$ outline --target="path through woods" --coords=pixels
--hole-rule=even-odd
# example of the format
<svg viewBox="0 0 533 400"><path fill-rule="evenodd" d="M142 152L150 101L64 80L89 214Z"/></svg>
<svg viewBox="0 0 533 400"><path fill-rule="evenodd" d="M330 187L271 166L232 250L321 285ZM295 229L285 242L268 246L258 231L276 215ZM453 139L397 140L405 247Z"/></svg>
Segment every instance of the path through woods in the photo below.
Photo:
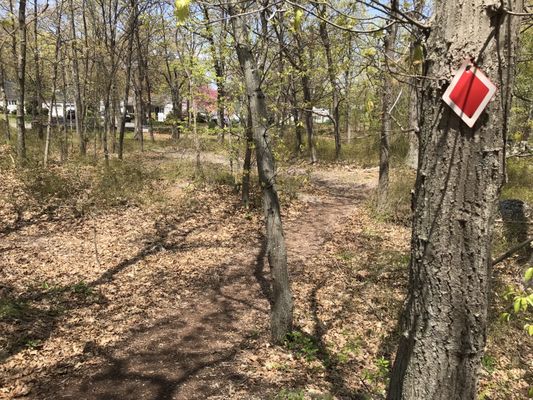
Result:
<svg viewBox="0 0 533 400"><path fill-rule="evenodd" d="M181 209L153 210L126 209L113 215L103 215L77 222L43 221L8 234L4 239L14 245L5 248L2 257L28 265L40 264L44 267L38 280L61 287L60 282L73 281L73 275L80 277L77 289L67 297L62 290L43 290L29 299L37 303L31 318L11 330L14 335L19 328L38 343L29 355L18 343L8 343L8 355L12 356L3 369L13 368L2 393L32 398L147 399L242 398L243 393L263 399L265 393L277 389L267 381L245 374L247 359L260 351L257 346L268 346L269 300L270 282L261 225L256 216L235 213L235 203L206 192L199 194L193 206ZM292 278L314 267L312 261L322 250L336 226L359 206L376 180L376 170L340 170L331 168L310 173L311 185L284 219ZM57 303L73 312L54 316L52 310ZM19 292L14 285L2 288L7 295ZM297 169L289 173L299 174L305 171ZM211 162L222 161L214 155Z"/></svg>
<svg viewBox="0 0 533 400"><path fill-rule="evenodd" d="M269 345L269 270L264 256L263 227L260 210L249 212L240 208L238 195L226 184L191 185L187 180L166 175L155 183L157 188L149 203L130 203L75 217L60 208L52 214L27 215L21 223L0 229L0 399L225 399L282 399L291 398L378 399L385 391L389 364L396 348L395 326L406 291L410 228L373 215L366 200L377 182L377 169L359 169L353 166L299 165L280 170L280 180L306 176L310 183L299 188L297 199L285 200L284 219L295 302L295 339L286 348ZM480 389L498 400L519 400L528 389L527 373L531 360L528 339L509 340L508 330L495 323L486 352L500 363L481 371ZM142 157L149 164L174 171L182 157L194 166L187 152L145 152ZM510 282L521 273L503 264L496 272L500 282ZM207 153L204 159L206 171L228 161L223 157ZM0 221L10 221L5 208L0 207Z"/></svg>

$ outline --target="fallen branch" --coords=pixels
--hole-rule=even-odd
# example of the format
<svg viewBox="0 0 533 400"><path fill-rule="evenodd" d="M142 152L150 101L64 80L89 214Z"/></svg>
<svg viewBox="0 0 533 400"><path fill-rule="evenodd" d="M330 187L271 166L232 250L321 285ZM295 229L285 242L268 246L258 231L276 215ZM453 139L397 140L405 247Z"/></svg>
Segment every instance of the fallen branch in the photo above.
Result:
<svg viewBox="0 0 533 400"><path fill-rule="evenodd" d="M532 242L533 242L533 237L529 238L523 242L518 244L510 249L506 252L494 260L492 262L492 266L493 266L503 261L511 256L518 251L525 247Z"/></svg>

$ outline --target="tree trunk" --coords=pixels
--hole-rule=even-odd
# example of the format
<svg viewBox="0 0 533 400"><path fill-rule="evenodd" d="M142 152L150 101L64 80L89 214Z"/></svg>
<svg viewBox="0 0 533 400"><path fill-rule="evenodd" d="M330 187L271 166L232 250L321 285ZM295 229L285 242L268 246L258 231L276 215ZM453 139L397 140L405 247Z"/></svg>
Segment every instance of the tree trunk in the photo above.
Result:
<svg viewBox="0 0 533 400"><path fill-rule="evenodd" d="M410 131L408 133L409 148L405 163L408 167L416 170L418 166L419 151L418 147L419 143L418 139L419 129L418 123L419 115L418 109L420 105L418 99L418 91L416 86L419 83L413 79L409 88L409 127Z"/></svg>
<svg viewBox="0 0 533 400"><path fill-rule="evenodd" d="M294 153L297 157L302 151L302 127L301 122L299 117L299 113L297 105L297 97L296 90L293 83L290 85L292 86L291 90L292 94L291 97L291 112L292 112L295 129L295 140L296 138L295 144Z"/></svg>
<svg viewBox="0 0 533 400"><path fill-rule="evenodd" d="M225 120L225 72L224 63L222 59L222 50L218 55L217 52L213 32L210 23L209 10L208 6L202 6L203 13L207 23L206 26L206 37L209 43L209 47L215 72L217 91L217 124L220 129L220 133L219 138L222 143L224 140L224 128L226 127Z"/></svg>
<svg viewBox="0 0 533 400"><path fill-rule="evenodd" d="M61 31L62 28L61 23L61 19L63 8L63 0L59 4L57 22L57 26L55 48L55 54L53 66L52 79L52 87L50 105L48 114L48 118L45 142L43 164L46 169L48 162L52 130L53 114L53 110L57 108L56 103L56 94L58 74L58 70L61 52L61 42L62 38ZM57 113L56 118L57 120Z"/></svg>
<svg viewBox="0 0 533 400"><path fill-rule="evenodd" d="M32 126L33 130L37 129L39 139L44 139L44 133L42 121L42 79L40 65L39 47L38 38L38 1L34 0L34 20L33 24L34 30L34 49L33 53L34 57L35 79L35 93L34 106L32 109L32 115L33 117Z"/></svg>
<svg viewBox="0 0 533 400"><path fill-rule="evenodd" d="M389 63L393 60L395 54L394 49L397 32L397 23L388 28L384 38L384 63L386 70L383 74L382 111L382 124L380 138L380 158L379 171L378 194L378 209L383 210L387 202L389 181L389 137L391 130L391 117L392 93L392 77L390 71ZM391 0L390 7L393 12L398 8L398 0Z"/></svg>
<svg viewBox="0 0 533 400"><path fill-rule="evenodd" d="M17 68L18 88L19 92L18 96L17 113L17 156L20 162L21 161L26 159L25 130L25 82L26 60L27 35L26 18L26 0L19 0L18 27L18 41Z"/></svg>
<svg viewBox="0 0 533 400"><path fill-rule="evenodd" d="M340 157L341 145L340 131L339 92L336 78L335 67L333 60L329 35L327 28L327 24L325 20L321 20L319 29L322 42L326 55L328 75L331 87L332 87L332 116L334 128L335 150L335 158L337 161ZM326 17L326 6L325 3L322 7L322 15Z"/></svg>
<svg viewBox="0 0 533 400"><path fill-rule="evenodd" d="M402 334L391 377L388 400L472 400L476 398L477 374L484 351L491 276L491 242L495 210L504 176L505 147L515 63L515 47L518 39L519 18L509 16L492 1L478 0L452 0L436 3L433 28L428 40L424 83L420 101L424 104L420 121L420 164L416 186L408 295L401 323ZM441 97L456 70L466 58L474 57L478 65L499 88L494 99L472 129L468 128L454 112L442 102ZM523 12L523 0L509 0L502 3L508 11Z"/></svg>
<svg viewBox="0 0 533 400"><path fill-rule="evenodd" d="M316 148L314 141L313 122L313 114L312 110L313 106L310 86L309 79L306 72L304 72L301 78L302 88L303 88L304 108L304 118L307 135L308 146L309 152L309 158L311 163L315 163L317 161Z"/></svg>
<svg viewBox="0 0 533 400"><path fill-rule="evenodd" d="M242 204L245 208L249 208L250 198L249 200L250 184L251 162L253 139L253 127L251 111L248 105L247 121L246 126L246 147L243 167L242 188Z"/></svg>
<svg viewBox="0 0 533 400"><path fill-rule="evenodd" d="M417 27L412 27L412 36L410 44L410 62L411 72L414 76L409 79L409 128L410 130L408 134L409 148L405 161L407 166L415 170L418 168L419 142L418 138L419 132L419 109L420 105L419 98L419 93L420 79L415 76L422 72L420 66L422 62L421 55L416 54L421 45L422 33ZM413 2L415 14L418 16L422 14L425 4L425 0L416 0Z"/></svg>
<svg viewBox="0 0 533 400"><path fill-rule="evenodd" d="M6 141L8 144L11 139L11 130L9 120L8 99L6 89L5 68L2 62L0 65L0 81L3 98L4 106L5 129L6 135Z"/></svg>
<svg viewBox="0 0 533 400"><path fill-rule="evenodd" d="M124 93L123 102L123 108L121 114L118 144L118 157L121 161L123 158L124 145L125 127L127 112L128 100L130 91L130 87L132 64L132 58L134 37L133 33L138 20L138 16L136 4L136 0L131 0L131 11L129 28L128 35L129 33L126 61L126 72Z"/></svg>
<svg viewBox="0 0 533 400"><path fill-rule="evenodd" d="M290 289L287 261L287 253L283 231L281 217L280 205L275 183L275 165L268 135L268 116L264 94L261 88L255 60L249 43L247 30L240 16L236 16L237 12L231 8L233 30L236 40L236 48L239 62L244 73L246 90L250 106L259 177L262 186L266 228L267 245L267 253L272 275L272 286L273 290L271 324L272 341L276 343L282 343L286 336L292 329L293 305L292 295Z"/></svg>
<svg viewBox="0 0 533 400"><path fill-rule="evenodd" d="M72 51L72 69L74 81L75 101L75 112L76 130L79 140L80 155L86 155L86 139L83 132L83 105L81 93L81 88L79 72L78 52L77 48L76 37L75 12L73 0L70 0L69 7L70 5L70 12L72 43L71 41Z"/></svg>

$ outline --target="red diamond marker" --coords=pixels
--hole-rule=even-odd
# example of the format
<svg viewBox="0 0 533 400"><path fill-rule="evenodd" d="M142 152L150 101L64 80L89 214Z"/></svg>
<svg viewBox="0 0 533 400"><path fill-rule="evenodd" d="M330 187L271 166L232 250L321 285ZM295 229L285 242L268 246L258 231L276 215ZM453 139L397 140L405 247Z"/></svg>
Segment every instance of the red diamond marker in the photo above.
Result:
<svg viewBox="0 0 533 400"><path fill-rule="evenodd" d="M465 61L461 67L456 73L452 81L443 96L443 99L453 110L469 127L473 126L495 93L496 87L481 70L469 61Z"/></svg>

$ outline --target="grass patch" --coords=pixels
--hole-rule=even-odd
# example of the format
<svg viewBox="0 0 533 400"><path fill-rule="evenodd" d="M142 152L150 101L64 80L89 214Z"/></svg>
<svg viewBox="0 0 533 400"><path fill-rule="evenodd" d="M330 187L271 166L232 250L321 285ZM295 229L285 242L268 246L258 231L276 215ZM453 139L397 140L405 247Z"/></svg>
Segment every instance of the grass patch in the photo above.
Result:
<svg viewBox="0 0 533 400"><path fill-rule="evenodd" d="M2 298L0 301L0 320L9 319L18 319L22 318L29 312L29 308L27 304L13 299L7 298Z"/></svg>

